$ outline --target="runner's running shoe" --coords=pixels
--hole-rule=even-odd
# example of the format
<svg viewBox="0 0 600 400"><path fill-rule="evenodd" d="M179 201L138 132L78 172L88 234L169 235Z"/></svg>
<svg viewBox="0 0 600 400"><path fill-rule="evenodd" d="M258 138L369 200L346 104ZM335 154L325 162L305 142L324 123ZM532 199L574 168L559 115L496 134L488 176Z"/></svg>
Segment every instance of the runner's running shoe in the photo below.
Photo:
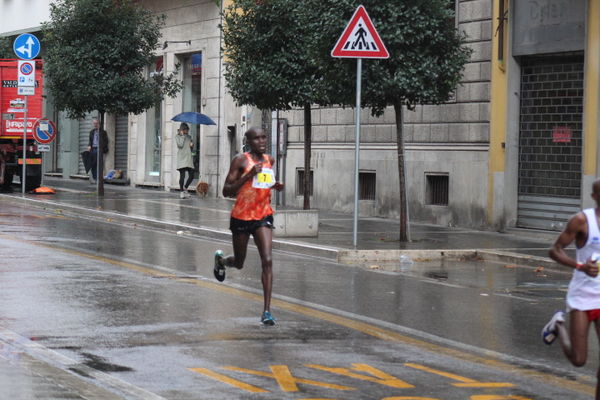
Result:
<svg viewBox="0 0 600 400"><path fill-rule="evenodd" d="M261 318L261 322L265 325L271 326L275 325L276 320L275 319L271 314L269 311L264 311Z"/></svg>
<svg viewBox="0 0 600 400"><path fill-rule="evenodd" d="M224 254L222 250L217 250L214 255L214 265L213 272L215 277L219 282L223 282L225 279L225 267L223 264L223 260Z"/></svg>
<svg viewBox="0 0 600 400"><path fill-rule="evenodd" d="M542 331L542 338L545 344L550 345L553 343L558 336L558 331L556 326L557 322L561 322L561 323L565 321L565 314L561 311L557 311L548 323L544 327Z"/></svg>

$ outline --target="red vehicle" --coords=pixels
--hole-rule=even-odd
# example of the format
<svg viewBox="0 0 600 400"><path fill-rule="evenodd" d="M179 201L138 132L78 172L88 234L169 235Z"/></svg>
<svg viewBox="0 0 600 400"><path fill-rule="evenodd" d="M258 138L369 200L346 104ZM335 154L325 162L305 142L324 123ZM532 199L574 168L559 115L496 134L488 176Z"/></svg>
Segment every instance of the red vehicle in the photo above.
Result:
<svg viewBox="0 0 600 400"><path fill-rule="evenodd" d="M5 176L3 189L9 188L15 175L20 177L22 173L23 157L24 109L25 97L18 94L17 77L18 60L8 59L0 59L0 151L4 155L5 165ZM27 116L26 155L27 159L26 172L26 190L31 190L40 186L42 174L42 156L32 135L34 122L43 117L43 77L42 73L43 65L42 60L35 60L36 66L35 78L36 82L35 94L27 97Z"/></svg>

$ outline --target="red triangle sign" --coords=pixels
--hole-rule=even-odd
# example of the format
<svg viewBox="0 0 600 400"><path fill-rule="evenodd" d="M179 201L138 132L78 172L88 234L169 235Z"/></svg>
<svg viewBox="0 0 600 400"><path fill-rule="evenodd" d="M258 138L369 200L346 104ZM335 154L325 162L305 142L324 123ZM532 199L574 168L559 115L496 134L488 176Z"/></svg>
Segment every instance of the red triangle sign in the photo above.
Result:
<svg viewBox="0 0 600 400"><path fill-rule="evenodd" d="M384 59L389 58L389 54L384 44L376 30L364 6L360 5L355 12L331 53L331 57L342 58L376 58Z"/></svg>

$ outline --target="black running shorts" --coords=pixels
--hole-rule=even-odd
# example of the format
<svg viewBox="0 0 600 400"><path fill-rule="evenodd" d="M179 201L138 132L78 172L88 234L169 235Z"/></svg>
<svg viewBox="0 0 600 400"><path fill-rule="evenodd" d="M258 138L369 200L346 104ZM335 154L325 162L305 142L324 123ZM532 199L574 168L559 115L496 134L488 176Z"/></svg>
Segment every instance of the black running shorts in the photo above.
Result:
<svg viewBox="0 0 600 400"><path fill-rule="evenodd" d="M269 215L260 220L242 220L231 217L230 222L230 229L233 234L254 234L257 229L261 227L267 227L274 230L273 221L273 215Z"/></svg>

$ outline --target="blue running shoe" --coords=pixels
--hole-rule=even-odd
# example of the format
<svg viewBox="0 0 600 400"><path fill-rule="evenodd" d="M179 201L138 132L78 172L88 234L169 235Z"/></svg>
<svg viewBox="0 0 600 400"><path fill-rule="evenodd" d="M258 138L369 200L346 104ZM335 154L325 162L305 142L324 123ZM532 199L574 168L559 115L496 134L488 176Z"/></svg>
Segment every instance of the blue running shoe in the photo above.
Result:
<svg viewBox="0 0 600 400"><path fill-rule="evenodd" d="M269 326L271 326L275 325L276 320L275 319L271 314L269 311L264 311L262 315L261 320L262 324Z"/></svg>
<svg viewBox="0 0 600 400"><path fill-rule="evenodd" d="M561 323L565 321L565 315L563 311L557 311L554 315L550 321L545 325L542 331L542 338L545 344L550 345L553 343L558 336L558 332L556 324L560 322Z"/></svg>
<svg viewBox="0 0 600 400"><path fill-rule="evenodd" d="M217 250L214 255L214 265L213 272L215 277L219 282L223 282L225 279L225 267L223 263L224 254L222 250Z"/></svg>

